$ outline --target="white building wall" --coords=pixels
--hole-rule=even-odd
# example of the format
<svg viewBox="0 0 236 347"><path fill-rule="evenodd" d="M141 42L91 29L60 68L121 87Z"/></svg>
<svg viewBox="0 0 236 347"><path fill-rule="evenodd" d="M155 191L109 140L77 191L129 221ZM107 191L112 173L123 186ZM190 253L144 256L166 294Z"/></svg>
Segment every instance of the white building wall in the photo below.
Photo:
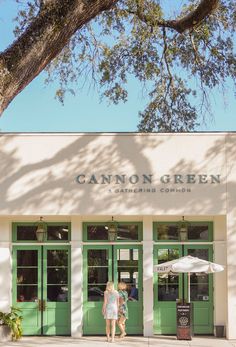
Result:
<svg viewBox="0 0 236 347"><path fill-rule="evenodd" d="M0 135L1 150L4 155L0 185L1 196L0 205L0 265L0 310L8 310L11 304L12 291L11 252L11 221L36 221L41 214L48 221L64 220L71 221L72 225L71 255L72 265L72 337L80 337L82 333L82 278L82 221L109 220L113 214L116 220L131 221L143 221L144 236L143 245L144 264L143 269L144 303L144 336L152 336L153 332L153 258L152 221L179 220L183 214L187 220L212 220L214 224L214 261L228 266L225 271L214 275L214 325L226 325L228 339L236 339L236 221L236 134L205 134L117 135L85 135L81 134L63 135L44 134L46 135ZM105 185L86 185L80 186L74 181L77 173L94 174L132 174L153 173L159 177L163 174L221 174L222 180L220 185L203 184L191 186L192 192L188 194L172 193L164 194L111 194ZM154 182L156 187L160 187L159 182ZM228 177L226 182L226 172Z"/></svg>
<svg viewBox="0 0 236 347"><path fill-rule="evenodd" d="M214 252L213 256L214 262L221 264L225 266L225 271L218 273L214 274L213 277L214 289L213 293L214 297L214 325L222 325L226 327L227 321L227 299L226 301L227 295L227 267L226 269L227 253L226 236L227 232L226 225L226 220L225 216L215 216L214 219L214 246L213 250Z"/></svg>
<svg viewBox="0 0 236 347"><path fill-rule="evenodd" d="M83 265L82 256L82 222L80 217L72 217L71 222L71 333L72 337L82 337L83 310L83 270L82 263Z"/></svg>
<svg viewBox="0 0 236 347"><path fill-rule="evenodd" d="M0 218L0 311L8 312L10 308L12 300L12 294L11 296L12 288L12 272L11 241L11 224L7 218Z"/></svg>
<svg viewBox="0 0 236 347"><path fill-rule="evenodd" d="M0 144L2 156L2 176L0 180L0 215L64 215L140 215L140 210L142 215L225 215L226 210L225 189L226 182L225 151L225 134L189 134L184 134L16 134L0 135ZM112 184L103 184L100 179L101 175L122 175L126 175L126 183L117 185L113 179ZM156 193L127 193L117 192L117 188L127 189L144 188L156 188ZM191 188L191 192L187 193L176 192L169 193L165 190L177 188ZM142 183L142 174L152 175L152 184ZM221 175L221 183L211 183L210 175ZM138 184L131 183L128 178L133 175L137 175L141 178ZM175 174L183 176L184 183L174 183L173 178ZM186 183L187 174L195 175L196 183ZM165 175L170 175L171 182L162 183L159 178ZM78 175L85 175L85 184L79 184L76 180ZM207 183L199 183L199 175L207 175ZM93 174L99 182L88 183Z"/></svg>
<svg viewBox="0 0 236 347"><path fill-rule="evenodd" d="M143 314L144 332L144 336L153 336L153 309L154 305L153 296L153 241L153 220L151 216L147 216L143 218Z"/></svg>
<svg viewBox="0 0 236 347"><path fill-rule="evenodd" d="M227 337L230 339L236 339L236 328L235 330L236 322L236 255L236 190L236 150L235 152L236 144L235 135L228 134L227 139L227 163L226 161L227 169L227 188L226 186L227 194L227 271L227 293L228 293L226 302L228 310L227 321L228 319L227 330Z"/></svg>

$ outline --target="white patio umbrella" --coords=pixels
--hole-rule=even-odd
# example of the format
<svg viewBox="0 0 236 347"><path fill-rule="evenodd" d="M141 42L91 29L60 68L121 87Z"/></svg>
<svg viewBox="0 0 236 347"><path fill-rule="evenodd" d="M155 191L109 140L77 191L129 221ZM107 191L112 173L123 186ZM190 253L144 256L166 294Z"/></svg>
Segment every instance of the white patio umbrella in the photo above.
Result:
<svg viewBox="0 0 236 347"><path fill-rule="evenodd" d="M224 270L224 267L221 265L195 257L189 255L184 257L183 257L170 261L159 264L154 266L154 272L163 273L188 273L188 302L190 302L190 273L210 273L219 272Z"/></svg>

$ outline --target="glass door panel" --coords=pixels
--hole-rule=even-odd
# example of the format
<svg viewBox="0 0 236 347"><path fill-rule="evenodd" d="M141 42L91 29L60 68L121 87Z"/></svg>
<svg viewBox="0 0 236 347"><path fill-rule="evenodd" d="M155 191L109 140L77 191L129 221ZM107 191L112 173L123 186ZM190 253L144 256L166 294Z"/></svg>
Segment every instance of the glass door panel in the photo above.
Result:
<svg viewBox="0 0 236 347"><path fill-rule="evenodd" d="M194 312L194 332L197 334L213 334L213 279L212 274L198 273L192 273L190 276L190 294L191 302L193 302ZM184 255L190 255L202 259L212 261L212 246L204 245L186 245L184 249ZM187 291L187 277L185 281L185 294Z"/></svg>
<svg viewBox="0 0 236 347"><path fill-rule="evenodd" d="M190 276L190 293L191 301L208 301L209 299L209 276L208 274L200 273L192 273ZM201 258L199 259L209 260L209 250L208 248L204 249L198 249L194 248L194 249L187 248L187 254L196 257Z"/></svg>
<svg viewBox="0 0 236 347"><path fill-rule="evenodd" d="M175 300L179 298L179 277L181 277L177 274L157 274L158 288L157 286L158 296L158 301L177 301ZM158 264L159 264L179 258L180 254L180 253L179 249L174 248L170 249L168 248L164 248L162 249L158 249L157 258Z"/></svg>
<svg viewBox="0 0 236 347"><path fill-rule="evenodd" d="M109 249L90 249L87 254L88 264L88 269L87 280L88 286L87 293L88 301L94 302L95 301L103 301L103 296L109 276Z"/></svg>
<svg viewBox="0 0 236 347"><path fill-rule="evenodd" d="M128 306L129 318L126 323L126 329L128 334L142 334L143 330L143 303L142 268L143 261L142 260L142 247L137 245L138 246L124 246L120 245L114 247L114 280L116 285L122 281L127 284L128 300Z"/></svg>
<svg viewBox="0 0 236 347"><path fill-rule="evenodd" d="M84 300L83 309L83 334L103 334L105 331L105 321L102 315L102 308L105 290L107 281L112 281L113 272L112 267L112 246L104 246L93 245L89 246L84 246L83 251L84 284L83 296Z"/></svg>
<svg viewBox="0 0 236 347"><path fill-rule="evenodd" d="M13 248L13 305L15 305L22 310L23 320L23 327L24 335L41 335L41 314L39 310L39 306L41 297L42 289L41 273L42 269L41 264L41 247L37 246L33 247L27 246L18 246Z"/></svg>
<svg viewBox="0 0 236 347"><path fill-rule="evenodd" d="M44 267L43 276L44 281L43 300L42 308L43 312L43 335L70 335L70 258L70 250L69 246L45 246L43 252L44 256L43 263Z"/></svg>
<svg viewBox="0 0 236 347"><path fill-rule="evenodd" d="M17 250L17 302L28 302L37 301L38 295L38 250Z"/></svg>
<svg viewBox="0 0 236 347"><path fill-rule="evenodd" d="M176 330L176 299L182 298L183 294L181 289L182 283L182 278L180 274L155 273L154 276L154 332L158 334L174 334ZM181 246L173 245L175 246L166 246L162 245L154 248L154 264L159 264L179 258L181 255Z"/></svg>
<svg viewBox="0 0 236 347"><path fill-rule="evenodd" d="M138 267L139 259L139 250L137 249L131 249L127 248L125 249L119 248L116 250L117 254L117 282L121 282L122 281L126 283L127 285L127 289L129 300L130 301L138 301L139 299L138 290L139 292L139 265Z"/></svg>
<svg viewBox="0 0 236 347"><path fill-rule="evenodd" d="M52 302L68 302L68 250L58 250L52 249L54 250L47 250L47 301Z"/></svg>

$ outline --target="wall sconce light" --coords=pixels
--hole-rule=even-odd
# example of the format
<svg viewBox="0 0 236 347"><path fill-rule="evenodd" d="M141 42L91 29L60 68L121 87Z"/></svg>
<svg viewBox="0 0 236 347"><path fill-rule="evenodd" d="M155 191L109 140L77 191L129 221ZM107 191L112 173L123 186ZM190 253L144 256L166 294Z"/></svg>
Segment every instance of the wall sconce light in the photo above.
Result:
<svg viewBox="0 0 236 347"><path fill-rule="evenodd" d="M45 240L46 232L46 223L43 221L43 217L40 217L40 220L36 222L37 229L36 230L36 237L38 242L43 242Z"/></svg>
<svg viewBox="0 0 236 347"><path fill-rule="evenodd" d="M108 231L108 239L111 243L112 242L116 241L117 237L118 223L115 221L114 220L112 215L112 221L107 224L106 228Z"/></svg>
<svg viewBox="0 0 236 347"><path fill-rule="evenodd" d="M183 221L178 222L178 228L179 240L182 241L187 241L188 239L188 227L190 226L190 222L186 221L183 215L182 220Z"/></svg>

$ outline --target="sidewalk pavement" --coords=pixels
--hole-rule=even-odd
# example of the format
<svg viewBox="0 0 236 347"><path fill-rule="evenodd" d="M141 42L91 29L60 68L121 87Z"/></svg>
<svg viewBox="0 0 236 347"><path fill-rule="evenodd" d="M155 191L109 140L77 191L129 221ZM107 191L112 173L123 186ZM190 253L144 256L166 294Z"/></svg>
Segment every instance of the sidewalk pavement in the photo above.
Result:
<svg viewBox="0 0 236 347"><path fill-rule="evenodd" d="M115 343L108 343L105 337L97 336L81 337L83 338L76 339L69 337L52 336L54 337L24 337L20 340L16 342L10 342L0 343L0 346L9 347L40 347L54 347L52 346L61 347L73 347L77 346L86 347L118 347L116 346L125 347L183 347L187 346L192 347L236 347L236 340L229 340L212 337L199 336L195 337L190 341L177 340L175 336L165 336L149 337L130 336L123 339L116 338Z"/></svg>

